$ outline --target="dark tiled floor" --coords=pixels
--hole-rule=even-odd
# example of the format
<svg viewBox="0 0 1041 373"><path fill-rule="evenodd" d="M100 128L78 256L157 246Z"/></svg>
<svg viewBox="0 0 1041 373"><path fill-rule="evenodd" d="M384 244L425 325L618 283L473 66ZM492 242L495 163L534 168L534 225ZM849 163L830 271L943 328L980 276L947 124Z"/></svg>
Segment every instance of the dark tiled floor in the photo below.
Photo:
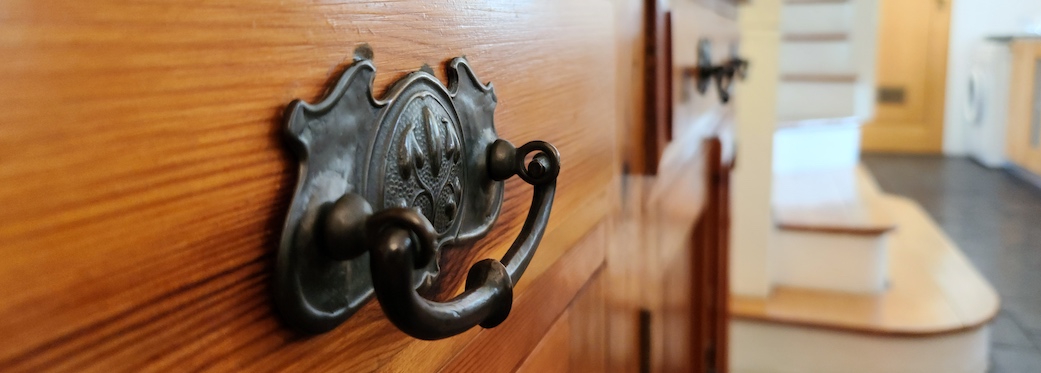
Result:
<svg viewBox="0 0 1041 373"><path fill-rule="evenodd" d="M991 373L1041 372L1041 190L1003 171L987 169L968 159L916 156L866 155L862 161L876 178L883 191L912 198L922 205L995 287L1002 297L1002 310L992 325L992 342Z"/></svg>

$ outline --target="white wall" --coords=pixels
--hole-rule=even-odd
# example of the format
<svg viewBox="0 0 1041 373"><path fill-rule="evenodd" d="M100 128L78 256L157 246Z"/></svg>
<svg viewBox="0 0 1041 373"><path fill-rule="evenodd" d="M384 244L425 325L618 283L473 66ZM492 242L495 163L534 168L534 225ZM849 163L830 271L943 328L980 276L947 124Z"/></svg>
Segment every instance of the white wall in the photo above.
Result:
<svg viewBox="0 0 1041 373"><path fill-rule="evenodd" d="M736 115L736 127L738 160L733 175L731 202L732 208L730 280L732 294L763 297L769 294L772 285L770 267L770 243L773 226L771 210L772 160L773 135L775 130L778 96L780 37L780 0L757 0L741 8L739 18L742 36L741 53L752 62L747 79L739 84L734 101L737 106ZM762 61L775 61L770 64Z"/></svg>
<svg viewBox="0 0 1041 373"><path fill-rule="evenodd" d="M974 44L988 36L1004 34L1022 33L1026 25L1041 16L1041 0L956 0L952 1L946 96L944 143L944 153L950 155L963 155L967 151L964 141L966 124L963 118L963 111L967 96L967 82L971 66L970 57Z"/></svg>

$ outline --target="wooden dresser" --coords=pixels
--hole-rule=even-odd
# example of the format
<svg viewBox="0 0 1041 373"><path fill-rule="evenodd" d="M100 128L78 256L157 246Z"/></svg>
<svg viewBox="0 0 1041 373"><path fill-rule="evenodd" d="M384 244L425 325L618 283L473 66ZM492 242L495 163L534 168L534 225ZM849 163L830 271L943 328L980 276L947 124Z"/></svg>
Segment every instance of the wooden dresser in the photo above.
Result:
<svg viewBox="0 0 1041 373"><path fill-rule="evenodd" d="M652 367L642 341L658 356L653 370L671 370L664 357L686 356L686 350L664 352L666 338L686 339L707 329L726 334L719 309L698 310L700 304L725 305L725 258L718 255L725 240L727 141L713 140L730 118L714 95L674 95L684 110L673 123L677 134L696 127L703 135L686 137L701 150L681 156L669 179L696 171L683 181L703 192L684 213L681 244L653 258L701 258L663 272L691 291L662 293L655 304L631 299L621 309L610 303L643 288L667 291L657 274L633 274L626 258L650 258L645 246L628 246L635 234L618 229L625 216L626 161L647 151L646 143L632 144L630 135L648 128L642 96L643 56L641 50L646 2L618 0L516 1L215 1L203 2L14 0L0 4L0 106L5 115L0 132L0 371L391 371L395 372L626 371ZM393 83L415 71L429 71L443 84L449 84L448 61L463 55L481 82L492 82L497 99L494 120L498 136L517 144L543 139L559 148L561 165L551 217L534 258L514 287L511 315L495 329L477 327L450 338L427 342L404 334L388 320L375 298L333 330L313 335L295 331L276 310L272 295L280 239L301 170L286 141L284 111L292 100L320 102L355 60L358 47L371 51L375 71L371 96L385 99ZM440 275L425 296L442 302L463 291L468 268L484 258L501 258L519 233L532 199L532 187L516 177L506 180L500 215L486 236L474 243L440 252ZM693 64L693 39L704 33L736 43L732 2L683 0L673 6L701 31L673 37L684 44L672 78L676 93L684 80L678 63ZM671 301L679 301L685 311L659 318L652 340L624 332L639 327L639 308L659 312ZM702 325L680 335L669 334L668 322ZM706 209L713 217L691 234L691 228ZM690 125L709 115L715 119L700 127ZM716 274L702 282L691 279L698 273ZM720 57L730 44L717 44Z"/></svg>

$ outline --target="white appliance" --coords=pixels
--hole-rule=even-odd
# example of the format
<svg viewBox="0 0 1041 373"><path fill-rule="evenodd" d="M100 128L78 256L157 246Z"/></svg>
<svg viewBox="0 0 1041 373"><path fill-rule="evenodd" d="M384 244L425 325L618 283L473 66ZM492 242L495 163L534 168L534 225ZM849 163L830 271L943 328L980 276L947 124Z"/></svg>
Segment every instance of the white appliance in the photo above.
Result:
<svg viewBox="0 0 1041 373"><path fill-rule="evenodd" d="M996 41L982 41L973 48L972 63L968 80L968 88L967 101L964 106L965 134L965 142L968 154L982 164L992 168L1002 167L1006 164L1005 149L1005 134L1007 121L1009 85L1011 73L1011 52L1007 43Z"/></svg>

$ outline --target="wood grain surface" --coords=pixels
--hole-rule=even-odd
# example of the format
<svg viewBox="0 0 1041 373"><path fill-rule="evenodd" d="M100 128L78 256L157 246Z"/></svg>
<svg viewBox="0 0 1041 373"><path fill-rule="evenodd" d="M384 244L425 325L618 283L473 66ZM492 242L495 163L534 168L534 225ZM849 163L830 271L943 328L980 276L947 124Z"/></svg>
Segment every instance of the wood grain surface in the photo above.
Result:
<svg viewBox="0 0 1041 373"><path fill-rule="evenodd" d="M572 337L570 327L571 318L570 314L566 313L555 322L544 338L531 354L517 369L517 373L565 373L570 372L569 357L569 345Z"/></svg>
<svg viewBox="0 0 1041 373"><path fill-rule="evenodd" d="M722 159L722 141L716 138L702 140L703 155L697 159L704 165L696 169L702 174L699 186L690 185L705 194L703 205L695 213L683 218L671 210L667 218L659 218L658 222L675 220L682 223L656 224L648 229L660 245L654 271L659 276L660 290L656 300L660 338L654 339L660 346L660 370L674 372L695 372L726 371L727 351L729 291L728 281L729 253L729 178L731 163Z"/></svg>
<svg viewBox="0 0 1041 373"><path fill-rule="evenodd" d="M602 224L578 244L532 285L531 295L520 295L515 312L501 327L482 331L444 367L444 372L493 372L514 370L542 340L556 320L565 312L582 289L594 286L595 280L589 280L602 268L604 261L603 248L607 239L606 224ZM575 312L577 317L587 317L588 315L580 313L583 309Z"/></svg>
<svg viewBox="0 0 1041 373"><path fill-rule="evenodd" d="M608 372L604 347L605 343L604 304L603 271L596 276L576 298L571 306L553 325L535 348L520 365L516 372L548 373L553 372Z"/></svg>
<svg viewBox="0 0 1041 373"><path fill-rule="evenodd" d="M722 102L714 84L703 94L696 92L693 79L686 78L682 71L697 64L697 49L700 39L710 42L710 59L715 66L740 56L740 34L733 2L696 1L672 3L673 39L673 143L662 162L662 171L650 201L660 215L656 235L660 246L654 272L661 276L658 318L660 325L660 370L672 372L726 372L727 350L728 263L729 206L727 202L729 186L727 182L734 158L733 129L734 111L741 101ZM698 154L685 162L675 161L680 153Z"/></svg>
<svg viewBox="0 0 1041 373"><path fill-rule="evenodd" d="M736 23L732 15L734 2L719 0L671 2L672 51L671 80L672 140L653 170L637 169L639 161L628 163L632 172L622 180L622 202L610 224L611 237L607 245L604 285L609 290L605 295L605 314L607 325L607 370L612 372L677 371L689 367L691 329L690 294L693 285L689 262L694 252L705 248L692 244L690 234L707 203L708 172L706 139L727 131L732 121L731 107L723 105L713 89L704 95L692 94L692 81L683 80L682 69L695 64L697 39L708 38L713 41L714 62L721 62L730 57L730 47L738 40ZM658 152L647 152L649 129L654 123L627 115L627 124L644 122L642 127L626 127L630 138L624 156L627 161L644 160L647 155ZM620 0L627 11L641 11L620 14L618 20L642 19L645 23L654 18L647 14L648 8L636 6L633 2ZM620 43L639 54L646 46L646 40L626 41L624 32L620 29ZM630 71L646 71L646 59L622 68ZM647 101L634 105L640 110L652 110ZM641 323L641 315L645 311L650 323ZM643 76L637 75L641 80L630 84L641 88ZM732 148L728 148L728 161L732 159ZM620 27L633 27L620 21ZM653 28L643 23L644 30Z"/></svg>
<svg viewBox="0 0 1041 373"><path fill-rule="evenodd" d="M272 311L269 289L275 250L297 169L282 143L282 109L293 99L318 100L332 80L351 62L352 49L367 43L375 52L377 98L394 79L429 63L444 81L444 61L465 54L482 80L493 82L499 99L496 120L500 136L517 143L540 138L558 146L564 161L553 216L543 244L517 290L518 298L549 291L533 284L543 277L556 279L552 267L613 208L606 192L617 189L615 50L616 45L611 4L603 1L512 2L417 1L317 2L298 0L183 2L133 1L66 2L17 0L0 3L0 108L6 114L0 128L0 325L0 371L222 370L427 371L441 367L432 356L450 356L484 332L474 331L440 342L417 342L394 329L373 301L337 330L310 338L288 331ZM460 289L464 271L477 259L501 256L518 231L529 204L531 188L516 180L509 181L502 216L489 236L470 250L450 250L444 259L446 295Z"/></svg>
<svg viewBox="0 0 1041 373"><path fill-rule="evenodd" d="M653 161L646 158L649 152L646 148L648 132L646 98L646 57L647 9L651 0L613 0L615 12L617 61L616 78L619 89L617 97L616 112L620 122L618 129L618 145L621 150L621 161L626 170L635 174L649 174L655 171L646 167Z"/></svg>
<svg viewBox="0 0 1041 373"><path fill-rule="evenodd" d="M696 331L693 325L694 307L727 304L692 295L698 273L715 278L693 266L696 259L699 266L715 268L714 274L726 277L718 271L722 264L707 262L714 259L725 263L725 256L706 257L707 251L718 249L720 242L726 235L725 217L721 216L701 229L705 239L694 240L691 235L696 225L705 218L706 206L720 195L709 190L712 147L704 136L713 136L728 127L729 122L698 121L694 126L708 126L687 129L692 136L686 136L669 145L684 151L668 152L660 172L655 176L630 175L623 182L623 205L611 223L613 235L607 248L606 286L611 290L606 296L606 314L608 326L608 367L610 371L635 372L645 368L651 371L692 371L692 356L700 356L691 340L705 329L701 324ZM650 316L649 330L643 330L639 316L645 310ZM717 281L708 286L717 286L716 295L728 294L725 284ZM648 337L649 349L642 350L637 342L642 336ZM723 212L726 204L711 203ZM712 326L725 328L726 323L717 322ZM717 153L714 160L718 163L724 155ZM724 320L726 312L717 312ZM716 349L722 355L726 349ZM733 158L726 158L727 166Z"/></svg>

